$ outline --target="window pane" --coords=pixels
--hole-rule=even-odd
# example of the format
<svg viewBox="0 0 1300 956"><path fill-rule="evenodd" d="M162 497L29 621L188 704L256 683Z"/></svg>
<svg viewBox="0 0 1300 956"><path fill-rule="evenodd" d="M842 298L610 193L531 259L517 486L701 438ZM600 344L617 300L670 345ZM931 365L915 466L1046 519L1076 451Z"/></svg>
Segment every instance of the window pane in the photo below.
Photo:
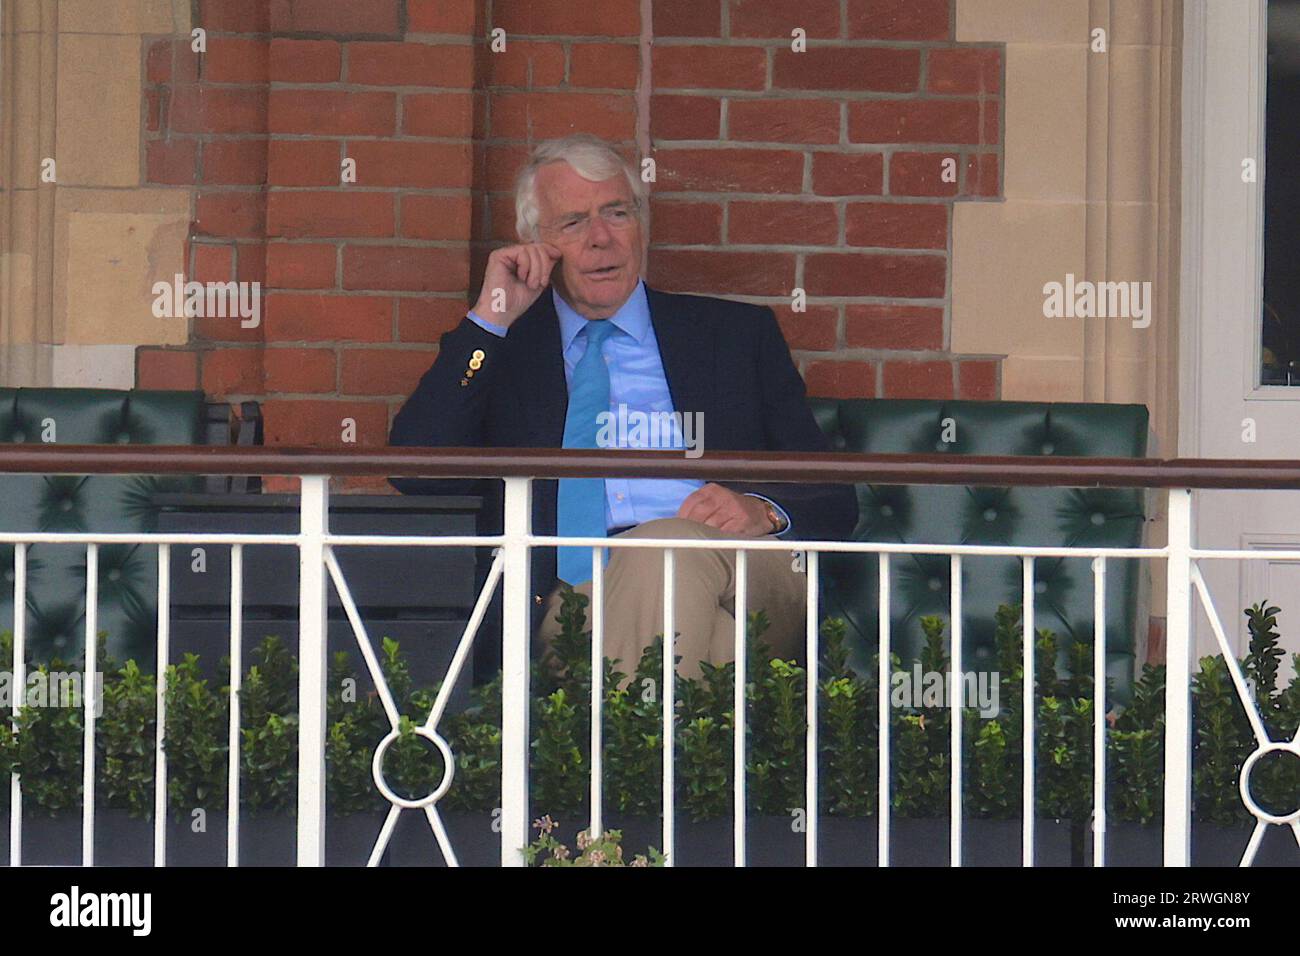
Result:
<svg viewBox="0 0 1300 956"><path fill-rule="evenodd" d="M1300 386L1300 0L1269 0L1264 215L1264 293L1261 384Z"/></svg>

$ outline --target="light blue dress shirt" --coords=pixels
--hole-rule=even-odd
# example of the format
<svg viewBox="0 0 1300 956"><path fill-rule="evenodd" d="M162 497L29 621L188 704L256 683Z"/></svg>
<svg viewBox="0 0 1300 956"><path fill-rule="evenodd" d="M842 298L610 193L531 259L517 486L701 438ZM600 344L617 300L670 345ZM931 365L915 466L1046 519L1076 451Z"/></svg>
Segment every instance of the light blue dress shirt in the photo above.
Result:
<svg viewBox="0 0 1300 956"><path fill-rule="evenodd" d="M611 447L686 448L680 420L673 421L662 413L673 413L673 405L651 319L644 283L640 283L620 309L608 319L619 331L609 337L603 350L610 372L610 418L607 424ZM686 497L705 483L694 479L606 479L606 529L637 525L656 518L675 517ZM585 329L588 320L579 314L552 288L551 292L559 321L566 380L571 387L573 372L587 348ZM467 316L484 330L504 338L508 330L470 311ZM649 422L665 423L671 421L674 426L667 435L662 428L646 427ZM790 531L788 515L775 502L771 502L788 524L781 537ZM707 432L697 432L693 438L706 448Z"/></svg>

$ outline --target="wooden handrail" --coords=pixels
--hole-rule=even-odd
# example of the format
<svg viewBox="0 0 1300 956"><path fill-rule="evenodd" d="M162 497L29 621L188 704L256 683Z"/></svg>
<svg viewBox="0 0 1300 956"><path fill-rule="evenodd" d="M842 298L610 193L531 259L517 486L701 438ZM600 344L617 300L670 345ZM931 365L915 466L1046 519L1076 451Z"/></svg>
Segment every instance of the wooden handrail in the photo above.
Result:
<svg viewBox="0 0 1300 956"><path fill-rule="evenodd" d="M720 481L967 485L972 486L1140 487L1150 488L1300 489L1300 460L1074 458L993 456L719 451L688 459L681 451L628 449L450 448L383 448L348 450L290 447L91 445L52 445L20 444L0 449L0 474L167 474L383 476L444 478L503 477L561 478L566 477L691 478Z"/></svg>

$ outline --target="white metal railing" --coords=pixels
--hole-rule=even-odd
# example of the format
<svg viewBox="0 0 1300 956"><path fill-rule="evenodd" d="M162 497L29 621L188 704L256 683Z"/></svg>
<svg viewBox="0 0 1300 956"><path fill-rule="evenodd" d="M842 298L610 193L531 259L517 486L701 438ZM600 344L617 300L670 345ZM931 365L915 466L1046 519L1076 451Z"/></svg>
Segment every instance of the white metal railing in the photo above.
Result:
<svg viewBox="0 0 1300 956"><path fill-rule="evenodd" d="M893 555L947 555L951 563L950 686L962 687L962 560L968 556L1019 556L1023 562L1023 689L1026 702L1034 696L1034 566L1037 558L1091 557L1094 598L1093 863L1105 865L1106 831L1105 581L1108 559L1165 560L1167 567L1167 650L1164 801L1164 864L1189 866L1191 825L1191 620L1193 590L1208 618L1258 743L1240 777L1241 798L1257 823L1241 862L1250 865L1269 825L1290 826L1300 846L1300 810L1280 816L1260 807L1249 790L1249 770L1266 754L1282 751L1300 756L1300 736L1280 743L1269 740L1197 564L1204 560L1300 560L1300 551L1204 550L1193 546L1190 489L1169 489L1169 544L1160 548L1023 547L754 539L562 538L532 533L532 477L506 477L503 534L492 536L342 535L330 531L328 477L309 474L301 478L301 522L298 534L182 534L0 533L0 543L15 544L14 607L26 607L28 545L40 543L83 544L87 554L82 863L94 865L95 805L96 624L98 548L106 544L139 543L156 546L158 565L157 727L155 742L154 865L167 864L166 670L169 654L169 565L171 545L230 545L231 551L228 865L239 865L240 725L243 547L250 544L293 545L300 558L299 707L297 858L299 866L324 866L327 588L335 586L392 729L375 751L371 775L390 807L368 861L377 865L404 809L422 810L447 863L457 865L456 854L436 807L454 777L454 755L437 729L495 590L503 588L503 664L501 865L522 866L521 848L529 843L528 801L530 620L530 560L534 547L592 546L591 832L603 831L602 688L604 553L609 548L663 548L664 586L662 841L669 866L675 861L674 658L672 646L676 557L678 550L735 548L738 562L735 604L734 863L744 866L746 838L746 562L749 551L797 549L806 555L806 863L816 866L818 837L818 593L820 554L839 553L879 554L879 865L890 865L890 575ZM383 756L398 734L399 713L333 549L340 547L460 547L494 545L495 557L430 714L416 732L441 753L445 769L440 785L420 799L402 798L383 779ZM962 864L962 694L953 693L950 702L950 861ZM1022 862L1032 867L1035 847L1035 747L1023 748ZM23 861L22 781L16 774L10 781L10 863ZM23 686L27 624L21 612L13 623L16 686ZM1034 741L1035 712L1027 705L1023 718L1023 740ZM17 720L21 694L12 703Z"/></svg>

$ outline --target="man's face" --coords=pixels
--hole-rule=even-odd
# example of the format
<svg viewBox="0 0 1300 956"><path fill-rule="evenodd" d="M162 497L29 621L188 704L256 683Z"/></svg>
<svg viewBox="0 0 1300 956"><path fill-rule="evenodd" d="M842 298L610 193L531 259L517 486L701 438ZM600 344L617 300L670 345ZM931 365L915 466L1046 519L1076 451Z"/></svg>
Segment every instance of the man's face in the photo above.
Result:
<svg viewBox="0 0 1300 956"><path fill-rule="evenodd" d="M537 170L536 185L542 239L557 246L563 255L551 277L560 295L581 314L588 318L609 318L629 298L640 278L643 231L634 206L635 199L625 177L620 173L604 181L592 182L582 177L565 161L553 162Z"/></svg>

